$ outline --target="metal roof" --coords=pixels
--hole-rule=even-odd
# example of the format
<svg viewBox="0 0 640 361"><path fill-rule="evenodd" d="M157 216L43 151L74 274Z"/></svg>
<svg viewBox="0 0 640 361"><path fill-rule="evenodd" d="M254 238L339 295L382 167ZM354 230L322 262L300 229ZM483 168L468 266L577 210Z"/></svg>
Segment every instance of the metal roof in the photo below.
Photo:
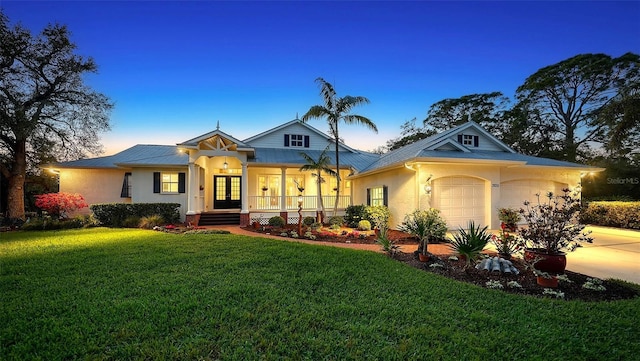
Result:
<svg viewBox="0 0 640 361"><path fill-rule="evenodd" d="M278 164L293 164L302 166L307 163L300 153L304 153L313 159L318 159L323 150L288 149L256 148L255 158L248 161L250 163L269 165ZM367 152L353 152L343 151L339 153L341 166L349 166L359 171L365 168L380 157L379 155ZM326 155L331 159L331 165L335 165L335 152L327 150Z"/></svg>
<svg viewBox="0 0 640 361"><path fill-rule="evenodd" d="M133 166L188 166L188 155L183 153L178 152L178 147L169 145L137 145L110 156L86 159L59 163L54 166L64 168L125 168Z"/></svg>

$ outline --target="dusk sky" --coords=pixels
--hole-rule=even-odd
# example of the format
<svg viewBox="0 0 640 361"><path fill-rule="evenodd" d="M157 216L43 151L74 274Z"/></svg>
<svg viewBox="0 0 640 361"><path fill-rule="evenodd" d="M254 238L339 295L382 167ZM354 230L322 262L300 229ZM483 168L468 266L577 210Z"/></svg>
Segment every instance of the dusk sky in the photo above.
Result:
<svg viewBox="0 0 640 361"><path fill-rule="evenodd" d="M371 150L400 134L400 124L415 117L421 122L430 106L439 100L477 93L501 91L510 98L528 76L543 67L582 53L605 53L616 57L628 52L640 53L640 1L502 2L469 1L461 2L234 2L200 1L180 2L50 1L39 2L0 0L0 5L12 24L19 23L38 34L47 24L56 22L67 25L78 48L76 53L95 58L100 73L87 77L87 83L116 103L111 117L112 130L102 136L106 156L137 144L175 144L214 130L218 121L222 131L239 139L244 139L293 119L321 101L315 78L322 77L334 85L339 95L361 95L370 99L371 104L356 108L354 112L369 117L379 128L378 135L358 125L340 125L341 134L347 144L359 149ZM324 132L328 130L325 120L311 120L311 125Z"/></svg>

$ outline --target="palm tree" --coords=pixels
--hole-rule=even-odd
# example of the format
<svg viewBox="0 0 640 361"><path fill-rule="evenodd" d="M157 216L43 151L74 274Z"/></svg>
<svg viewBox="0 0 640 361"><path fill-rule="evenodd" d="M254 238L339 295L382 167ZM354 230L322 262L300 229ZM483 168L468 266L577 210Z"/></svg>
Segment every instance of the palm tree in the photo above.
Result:
<svg viewBox="0 0 640 361"><path fill-rule="evenodd" d="M330 159L326 153L329 148L328 145L319 156L317 161L304 152L300 153L307 163L299 168L300 171L313 171L317 173L312 173L312 176L317 177L317 189L318 203L320 207L321 213L320 211L318 222L322 224L325 211L323 202L321 188L321 184L325 181L322 177L322 171L328 175L332 176L336 176L336 172L329 167L330 163Z"/></svg>
<svg viewBox="0 0 640 361"><path fill-rule="evenodd" d="M371 120L363 116L350 113L353 108L359 105L366 104L370 102L366 97L360 96L350 96L338 97L332 85L319 76L316 80L320 88L320 93L324 103L323 105L315 105L311 107L301 120L305 122L313 118L326 118L329 125L330 133L335 143L336 176L337 184L336 197L334 205L334 215L336 215L340 193L340 181L339 144L340 140L339 136L338 127L339 122L343 121L347 124L361 124L366 126L377 133L377 127Z"/></svg>

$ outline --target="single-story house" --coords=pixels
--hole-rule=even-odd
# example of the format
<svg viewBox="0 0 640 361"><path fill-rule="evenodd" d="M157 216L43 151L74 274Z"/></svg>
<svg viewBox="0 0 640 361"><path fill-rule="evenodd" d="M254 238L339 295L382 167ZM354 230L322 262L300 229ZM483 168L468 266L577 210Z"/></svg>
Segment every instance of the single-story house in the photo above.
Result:
<svg viewBox="0 0 640 361"><path fill-rule="evenodd" d="M316 161L325 148L335 167L335 145L329 136L306 123L296 119L243 140L239 140L217 128L210 132L174 145L136 145L119 153L109 156L58 163L53 166L59 177L61 192L81 193L89 204L121 202L141 203L160 202L179 203L181 215L185 221L200 225L227 217L225 221L247 225L257 221L264 224L271 216L280 215L291 223L297 223L300 204L302 216L315 216L319 209L316 178L311 173L298 170L307 162L300 153L305 153ZM348 205L388 205L392 215L392 226L400 225L405 215L417 209L438 208L451 229L466 225L469 220L495 228L499 226L497 209L501 207L521 207L524 200L535 200L535 193L559 192L564 188L576 189L580 184L581 176L589 172L603 170L579 164L518 154L474 122L470 122L382 155L361 151L340 143L340 195L337 208L341 214ZM324 176L321 192L327 213L331 215L338 186L335 177Z"/></svg>

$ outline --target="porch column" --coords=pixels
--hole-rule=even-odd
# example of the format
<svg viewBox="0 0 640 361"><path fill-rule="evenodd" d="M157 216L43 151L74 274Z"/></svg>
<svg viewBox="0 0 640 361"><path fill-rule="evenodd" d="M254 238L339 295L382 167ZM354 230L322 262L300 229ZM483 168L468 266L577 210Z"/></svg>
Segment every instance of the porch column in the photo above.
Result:
<svg viewBox="0 0 640 361"><path fill-rule="evenodd" d="M248 171L246 162L241 162L242 171L241 184L241 201L240 224L242 227L250 225L250 216L248 207L249 203L248 198Z"/></svg>
<svg viewBox="0 0 640 361"><path fill-rule="evenodd" d="M286 167L282 167L281 170L281 187L280 194L281 192L280 201L280 216L284 218L286 223L288 218L288 214L286 202Z"/></svg>
<svg viewBox="0 0 640 361"><path fill-rule="evenodd" d="M197 224L196 217L196 212L195 208L197 204L197 198L199 192L195 192L198 188L197 181L198 183L198 176L196 172L196 167L193 162L189 162L188 167L188 176L187 197L187 206L186 217L185 221L188 223Z"/></svg>

